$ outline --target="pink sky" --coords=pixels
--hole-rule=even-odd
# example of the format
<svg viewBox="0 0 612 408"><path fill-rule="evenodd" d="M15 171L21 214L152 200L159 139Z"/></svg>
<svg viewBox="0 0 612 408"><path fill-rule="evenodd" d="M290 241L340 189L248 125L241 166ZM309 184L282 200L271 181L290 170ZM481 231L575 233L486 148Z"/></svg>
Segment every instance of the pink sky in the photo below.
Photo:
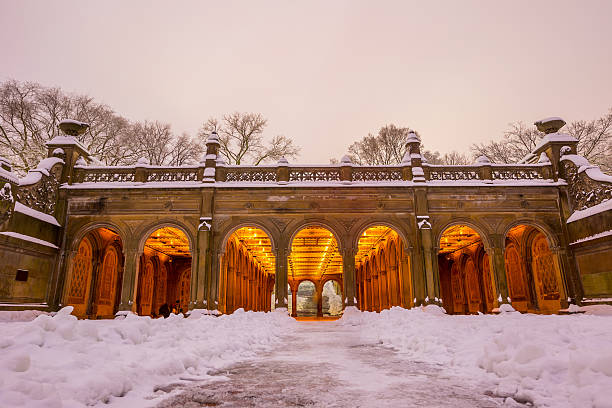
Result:
<svg viewBox="0 0 612 408"><path fill-rule="evenodd" d="M470 144L500 137L510 121L532 122L543 117L560 116L568 121L598 118L612 106L612 1L413 1L97 1L0 1L0 80L13 79L33 81L79 93L88 93L130 119L168 121L176 132L195 133L206 118L234 111L260 112L269 119L268 135L281 134L292 137L303 148L298 163L327 163L330 157L340 158L354 141L390 122L419 130L428 149L468 151Z"/></svg>

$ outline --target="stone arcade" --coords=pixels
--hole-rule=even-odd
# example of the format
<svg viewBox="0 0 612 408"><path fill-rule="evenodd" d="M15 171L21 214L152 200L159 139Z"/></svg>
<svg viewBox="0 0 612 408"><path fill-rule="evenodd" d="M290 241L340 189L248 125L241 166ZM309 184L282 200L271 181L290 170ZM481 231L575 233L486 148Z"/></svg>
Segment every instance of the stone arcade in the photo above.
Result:
<svg viewBox="0 0 612 408"><path fill-rule="evenodd" d="M396 305L407 308L424 304L440 304L450 313L490 313L506 302L523 312L555 313L573 303L581 304L610 301L612 294L612 178L576 154L576 140L560 131L565 122L555 117L535 124L547 133L535 150L520 164L492 164L485 156L468 166L428 165L420 154L420 139L410 133L404 162L395 166L358 166L345 157L339 165L292 165L283 160L275 165L228 166L218 157L219 141L214 133L207 139L207 153L199 165L183 167L157 167L140 160L135 166L100 167L76 138L87 126L75 121L62 121L61 128L67 134L47 142L48 157L21 179L11 172L10 162L0 161L0 308L6 310L33 308L51 311L72 304L76 315L85 318L109 318L122 311L156 316L164 304L177 310L206 309L228 314L239 308L260 311L289 307L295 316L299 312L295 294L306 284L313 288L317 315L323 315L322 291L328 283L345 305L376 312Z"/></svg>

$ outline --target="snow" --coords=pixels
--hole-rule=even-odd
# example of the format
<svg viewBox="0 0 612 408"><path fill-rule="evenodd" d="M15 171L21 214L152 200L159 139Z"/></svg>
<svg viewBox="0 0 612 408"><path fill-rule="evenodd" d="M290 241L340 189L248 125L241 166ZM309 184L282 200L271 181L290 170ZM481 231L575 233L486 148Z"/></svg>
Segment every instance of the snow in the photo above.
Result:
<svg viewBox="0 0 612 408"><path fill-rule="evenodd" d="M26 235L20 233L8 231L3 231L5 232L0 232L0 235L10 236L11 237L26 241L32 242L41 245L56 249L58 248L57 246L47 241L42 240L37 238Z"/></svg>
<svg viewBox="0 0 612 408"><path fill-rule="evenodd" d="M537 151L541 148L548 143L553 142L569 142L576 143L579 141L572 136L568 134L562 133L551 133L542 137L542 138L538 143L532 150L533 152Z"/></svg>
<svg viewBox="0 0 612 408"><path fill-rule="evenodd" d="M64 145L77 146L84 151L88 151L86 149L75 137L71 136L57 136L47 142L45 146L60 145Z"/></svg>
<svg viewBox="0 0 612 408"><path fill-rule="evenodd" d="M567 220L568 224L587 217L592 216L599 213L612 210L612 199L603 201L603 202L592 207L582 210L575 211Z"/></svg>
<svg viewBox="0 0 612 408"><path fill-rule="evenodd" d="M60 227L60 225L56 219L52 216L41 212L26 206L19 202L15 202L15 211L50 224Z"/></svg>
<svg viewBox="0 0 612 408"><path fill-rule="evenodd" d="M114 407L151 406L144 400L152 394L155 386L178 382L207 379L207 371L254 356L258 352L268 350L284 336L290 334L296 322L282 313L259 313L238 311L231 315L218 317L201 315L186 319L173 314L169 319L154 319L129 314L126 318L111 320L78 320L70 314L72 307L66 307L54 316L41 315L29 322L0 322L0 406L37 408L82 407L106 403Z"/></svg>
<svg viewBox="0 0 612 408"><path fill-rule="evenodd" d="M580 243L585 242L609 236L612 236L612 230L608 230L603 232L579 239L569 244L572 245Z"/></svg>
<svg viewBox="0 0 612 408"><path fill-rule="evenodd" d="M606 174L601 171L598 166L591 164L587 159L583 157L578 155L569 154L562 156L561 161L568 160L572 162L578 169L578 173L586 172L587 176L592 179L598 181L606 183L612 183L612 176Z"/></svg>
<svg viewBox="0 0 612 408"><path fill-rule="evenodd" d="M501 397L510 397L517 401L530 401L537 406L561 408L566 407L609 407L612 384L612 317L591 315L551 316L514 313L503 313L498 315L458 316L444 315L441 308L430 306L408 310L397 308L377 313L350 311L340 320L342 324L355 326L365 336L397 350L407 358L423 362L442 365L449 371L461 376L492 381L494 386L493 393Z"/></svg>
<svg viewBox="0 0 612 408"><path fill-rule="evenodd" d="M78 320L70 315L71 307L65 308L53 316L39 312L0 312L0 407L82 407L86 406L135 407L157 405L150 399L160 397L154 390L174 384L197 387L219 377L212 373L239 363L248 367L276 362L281 370L291 361L296 370L303 370L304 385L292 391L311 392L309 380L318 381L335 388L333 393L325 389L310 397L327 399L327 406L343 406L347 397L366 400L369 404L359 405L357 399L352 406L370 406L381 396L381 406L409 406L389 403L414 394L409 385L430 388L420 389L433 407L437 397L460 392L462 399L471 394L485 398L490 395L511 406L513 400L542 407L609 407L609 391L612 386L612 307L604 305L580 307L585 313L566 316L504 313L498 315L450 316L439 306L430 305L407 310L396 307L379 313L363 312L348 306L339 322L297 323L286 315L286 309L269 313L238 311L231 315L212 317L205 311L193 311L189 318L173 315L167 319L153 319L132 314L113 320ZM267 382L271 375L264 370L259 380ZM281 381L291 381L292 376L281 376ZM446 395L445 384L454 386Z"/></svg>

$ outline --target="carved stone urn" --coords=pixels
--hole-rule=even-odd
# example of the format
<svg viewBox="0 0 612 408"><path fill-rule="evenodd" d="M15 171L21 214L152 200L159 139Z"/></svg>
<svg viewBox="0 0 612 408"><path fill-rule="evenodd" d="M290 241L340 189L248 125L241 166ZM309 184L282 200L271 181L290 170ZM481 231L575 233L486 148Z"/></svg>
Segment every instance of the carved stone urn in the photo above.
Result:
<svg viewBox="0 0 612 408"><path fill-rule="evenodd" d="M89 124L82 122L74 120L68 119L64 119L59 123L59 127L61 131L67 135L72 136L77 136L81 135L89 128Z"/></svg>

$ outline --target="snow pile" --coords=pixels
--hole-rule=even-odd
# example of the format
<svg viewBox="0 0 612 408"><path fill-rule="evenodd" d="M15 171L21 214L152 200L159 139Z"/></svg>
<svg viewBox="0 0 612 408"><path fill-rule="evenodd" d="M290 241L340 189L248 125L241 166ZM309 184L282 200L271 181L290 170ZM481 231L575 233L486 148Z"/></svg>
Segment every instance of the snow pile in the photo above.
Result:
<svg viewBox="0 0 612 408"><path fill-rule="evenodd" d="M54 316L41 315L31 322L0 322L0 407L79 407L109 402L125 406L142 406L142 399L154 392L152 387L182 380L205 380L208 371L251 356L260 351L269 349L291 331L296 323L284 313L261 313L238 311L231 315L217 317L202 315L186 319L172 314L169 319L154 319L128 314L124 319L108 320L78 320L70 314L72 307L66 307Z"/></svg>
<svg viewBox="0 0 612 408"><path fill-rule="evenodd" d="M493 382L493 393L501 397L508 397L520 402L531 402L537 406L556 407L612 407L610 392L612 388L612 317L583 314L567 316L528 315L517 313L503 313L499 315L457 316L444 315L443 309L434 306L409 310L394 308L378 313L351 311L340 320L341 324L363 326L361 330L364 338L392 347L414 360L443 365L445 370L451 370L462 377L479 378L488 383Z"/></svg>
<svg viewBox="0 0 612 408"><path fill-rule="evenodd" d="M0 322L22 322L34 320L36 318L40 315L44 314L45 315L49 315L50 313L42 311L36 310L25 310L23 311L0 311Z"/></svg>

